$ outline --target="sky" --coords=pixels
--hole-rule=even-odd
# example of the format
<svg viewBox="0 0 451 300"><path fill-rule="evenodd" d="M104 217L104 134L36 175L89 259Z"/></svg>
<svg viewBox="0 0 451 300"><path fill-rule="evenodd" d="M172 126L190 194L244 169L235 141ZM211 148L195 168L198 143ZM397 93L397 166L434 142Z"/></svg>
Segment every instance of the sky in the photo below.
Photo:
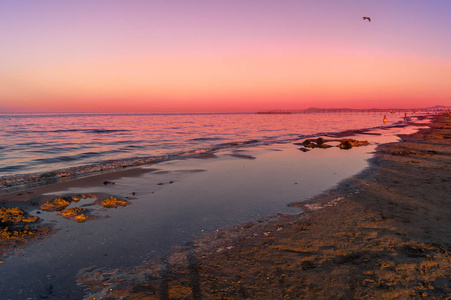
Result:
<svg viewBox="0 0 451 300"><path fill-rule="evenodd" d="M0 113L20 112L247 112L278 109L335 108L419 108L437 105L451 105L451 0L397 0L195 0L179 1L167 0L80 0L76 1L54 0L0 0ZM371 22L361 19L369 15Z"/></svg>

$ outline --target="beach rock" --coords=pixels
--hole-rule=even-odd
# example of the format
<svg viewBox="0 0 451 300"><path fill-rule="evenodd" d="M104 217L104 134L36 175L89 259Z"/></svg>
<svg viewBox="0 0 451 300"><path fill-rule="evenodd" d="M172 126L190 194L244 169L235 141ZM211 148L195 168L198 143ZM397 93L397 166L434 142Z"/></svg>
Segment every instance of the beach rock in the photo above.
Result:
<svg viewBox="0 0 451 300"><path fill-rule="evenodd" d="M367 145L369 144L368 141L360 141L353 139L342 139L339 146L337 146L341 149L350 149L353 147L355 147Z"/></svg>

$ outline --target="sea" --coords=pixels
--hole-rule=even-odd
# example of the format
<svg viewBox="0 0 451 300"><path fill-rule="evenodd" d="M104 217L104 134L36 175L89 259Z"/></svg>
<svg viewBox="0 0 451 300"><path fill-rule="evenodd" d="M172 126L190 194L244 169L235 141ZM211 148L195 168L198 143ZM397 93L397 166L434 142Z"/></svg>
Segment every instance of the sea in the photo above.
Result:
<svg viewBox="0 0 451 300"><path fill-rule="evenodd" d="M29 181L37 181L54 177L81 176L95 172L182 158L225 149L287 142L304 138L338 132L391 126L403 123L404 113L388 114L387 121L383 122L384 114L379 112L337 113L285 114L262 114L248 113L222 114L218 113L204 114L0 114L0 183L1 187L12 186Z"/></svg>

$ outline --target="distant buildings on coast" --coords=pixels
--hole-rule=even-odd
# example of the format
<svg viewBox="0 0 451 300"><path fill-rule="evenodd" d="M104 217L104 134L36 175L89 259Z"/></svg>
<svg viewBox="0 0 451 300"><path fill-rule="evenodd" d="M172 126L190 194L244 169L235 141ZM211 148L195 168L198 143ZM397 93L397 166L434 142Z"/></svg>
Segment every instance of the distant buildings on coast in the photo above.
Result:
<svg viewBox="0 0 451 300"><path fill-rule="evenodd" d="M334 114L349 113L408 113L416 114L414 113L427 114L433 114L450 113L451 107L441 106L434 106L434 107L418 109L419 108L413 109L378 109L374 108L370 109L362 109L340 108L329 108L325 109L321 108L310 108L303 110L277 110L259 111L255 114L313 114L317 113L319 114L330 113Z"/></svg>

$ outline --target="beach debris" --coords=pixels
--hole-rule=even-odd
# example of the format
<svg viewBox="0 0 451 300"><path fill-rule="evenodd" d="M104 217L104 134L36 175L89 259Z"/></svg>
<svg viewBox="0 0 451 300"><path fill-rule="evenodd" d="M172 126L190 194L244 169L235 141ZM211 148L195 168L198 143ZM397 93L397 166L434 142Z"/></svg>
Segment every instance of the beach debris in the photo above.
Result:
<svg viewBox="0 0 451 300"><path fill-rule="evenodd" d="M304 147L302 147L298 149L303 152L307 152L311 150Z"/></svg>
<svg viewBox="0 0 451 300"><path fill-rule="evenodd" d="M369 142L367 141L360 141L353 139L342 139L339 146L337 146L341 149L350 149L353 147L364 146L369 144Z"/></svg>
<svg viewBox="0 0 451 300"><path fill-rule="evenodd" d="M115 184L115 183L111 181L106 180L102 183L105 185L111 184Z"/></svg>
<svg viewBox="0 0 451 300"><path fill-rule="evenodd" d="M101 202L101 205L107 208L116 208L119 206L126 206L131 203L130 202L126 200L124 200L118 199L112 196L111 197L106 199Z"/></svg>
<svg viewBox="0 0 451 300"><path fill-rule="evenodd" d="M164 183L159 183L156 185L164 185Z"/></svg>
<svg viewBox="0 0 451 300"><path fill-rule="evenodd" d="M84 222L89 218L82 212L84 212L88 209L84 208L81 208L73 207L71 208L69 208L59 213L61 215L65 218L67 219L74 220L78 222Z"/></svg>
<svg viewBox="0 0 451 300"><path fill-rule="evenodd" d="M66 207L70 205L70 202L62 198L55 198L54 200L45 202L45 203L40 206L42 210L51 212L56 211L61 211L65 209Z"/></svg>

